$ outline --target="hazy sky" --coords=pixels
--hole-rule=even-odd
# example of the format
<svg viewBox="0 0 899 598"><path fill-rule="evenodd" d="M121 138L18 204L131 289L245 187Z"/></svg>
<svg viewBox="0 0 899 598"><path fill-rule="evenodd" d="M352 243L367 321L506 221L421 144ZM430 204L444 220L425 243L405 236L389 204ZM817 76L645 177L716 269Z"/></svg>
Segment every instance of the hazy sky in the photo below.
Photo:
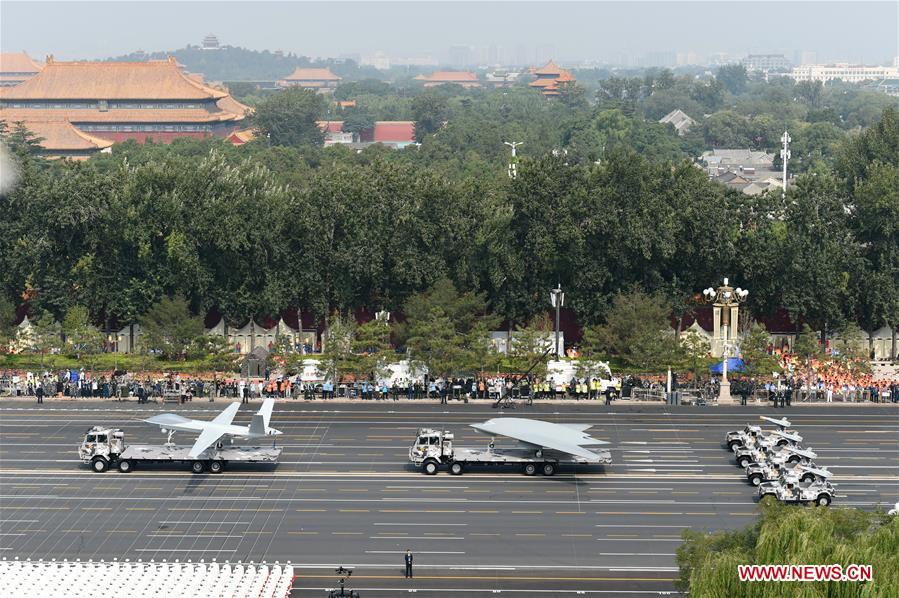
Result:
<svg viewBox="0 0 899 598"><path fill-rule="evenodd" d="M365 55L381 49L393 58L428 55L445 61L450 45L497 46L499 54L512 56L523 51L533 54L537 45L564 61L612 59L623 54L637 56L652 52L744 53L783 53L791 60L800 51L816 52L819 60L846 60L880 64L899 54L899 2L742 1L520 2L250 2L242 1L148 2L0 1L0 44L3 51L27 51L38 59L51 52L59 59L100 58L138 51L172 50L200 42L207 33L215 33L222 43L250 48L290 51L311 56L336 56L354 53Z"/></svg>

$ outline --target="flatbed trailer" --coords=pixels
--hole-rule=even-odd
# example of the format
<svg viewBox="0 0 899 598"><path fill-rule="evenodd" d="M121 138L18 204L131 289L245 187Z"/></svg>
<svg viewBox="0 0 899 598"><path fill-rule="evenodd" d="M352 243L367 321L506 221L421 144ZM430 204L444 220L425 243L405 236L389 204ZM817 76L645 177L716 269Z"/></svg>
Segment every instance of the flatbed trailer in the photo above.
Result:
<svg viewBox="0 0 899 598"><path fill-rule="evenodd" d="M87 431L79 448L79 456L83 464L89 464L94 472L101 473L113 467L124 473L129 473L138 465L181 464L189 466L193 473L198 474L208 471L215 474L222 473L229 463L248 463L277 464L282 448L271 447L218 445L208 448L194 458L190 456L191 447L166 443L162 445L146 445L142 444L126 445L123 431L116 429L94 427Z"/></svg>
<svg viewBox="0 0 899 598"><path fill-rule="evenodd" d="M478 466L518 466L525 475L535 475L539 472L547 476L555 475L559 464L601 465L612 463L611 454L608 450L592 450L601 457L595 460L582 458L552 450L527 447L496 448L491 442L487 449L479 449L453 446L454 435L446 431L424 428L419 430L416 439L409 452L410 462L428 475L434 475L445 466L451 475L462 475L466 469Z"/></svg>

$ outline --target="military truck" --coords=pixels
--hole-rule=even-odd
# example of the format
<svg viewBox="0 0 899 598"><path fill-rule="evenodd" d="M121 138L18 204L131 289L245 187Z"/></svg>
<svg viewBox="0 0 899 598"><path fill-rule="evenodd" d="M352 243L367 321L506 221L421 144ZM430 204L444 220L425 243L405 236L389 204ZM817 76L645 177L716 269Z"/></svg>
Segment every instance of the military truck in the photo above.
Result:
<svg viewBox="0 0 899 598"><path fill-rule="evenodd" d="M113 466L123 473L130 473L136 466L167 464L180 464L189 466L191 471L196 474L201 474L207 471L214 474L222 473L229 463L252 463L277 464L282 448L267 448L256 446L241 446L225 445L221 442L207 449L195 458L189 456L192 447L166 443L162 445L126 445L125 434L121 429L95 426L87 431L78 449L79 458L83 464L88 464L94 472L103 473Z"/></svg>

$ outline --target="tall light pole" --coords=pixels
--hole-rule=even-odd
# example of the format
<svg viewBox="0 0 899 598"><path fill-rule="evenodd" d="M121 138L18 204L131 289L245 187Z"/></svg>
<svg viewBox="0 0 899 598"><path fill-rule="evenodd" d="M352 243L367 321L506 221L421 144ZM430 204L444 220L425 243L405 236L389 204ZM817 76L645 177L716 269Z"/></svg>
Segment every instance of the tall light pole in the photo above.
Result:
<svg viewBox="0 0 899 598"><path fill-rule="evenodd" d="M791 139L786 129L781 139L783 146L781 154L783 170L782 179L782 199L785 199L786 190L787 188L787 163L791 156L789 145Z"/></svg>
<svg viewBox="0 0 899 598"><path fill-rule="evenodd" d="M723 285L716 289L712 287L703 290L703 296L706 301L713 304L714 320L712 355L715 356L717 347L720 346L723 365L721 383L719 389L719 401L726 400L730 398L730 384L727 378L727 361L730 356L731 350L735 348L736 332L739 304L745 301L748 296L748 291L739 287L735 289L729 285L729 278L723 278Z"/></svg>
<svg viewBox="0 0 899 598"><path fill-rule="evenodd" d="M564 303L564 294L559 283L556 289L552 289L550 292L551 305L556 309L555 322L555 349L556 361L559 361L560 357L560 352L559 348L560 342L560 309Z"/></svg>
<svg viewBox="0 0 899 598"><path fill-rule="evenodd" d="M508 173L509 177L513 179L517 177L517 147L523 144L525 142L505 142L503 143L511 148L511 160L508 167Z"/></svg>

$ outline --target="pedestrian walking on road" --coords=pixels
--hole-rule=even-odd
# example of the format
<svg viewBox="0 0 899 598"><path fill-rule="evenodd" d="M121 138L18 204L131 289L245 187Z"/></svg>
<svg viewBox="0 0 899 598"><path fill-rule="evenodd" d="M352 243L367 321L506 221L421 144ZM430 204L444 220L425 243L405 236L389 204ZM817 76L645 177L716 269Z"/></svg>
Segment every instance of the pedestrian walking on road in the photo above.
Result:
<svg viewBox="0 0 899 598"><path fill-rule="evenodd" d="M412 567L413 561L413 556L410 550L408 548L404 556L405 566L405 578L410 579L413 577Z"/></svg>

